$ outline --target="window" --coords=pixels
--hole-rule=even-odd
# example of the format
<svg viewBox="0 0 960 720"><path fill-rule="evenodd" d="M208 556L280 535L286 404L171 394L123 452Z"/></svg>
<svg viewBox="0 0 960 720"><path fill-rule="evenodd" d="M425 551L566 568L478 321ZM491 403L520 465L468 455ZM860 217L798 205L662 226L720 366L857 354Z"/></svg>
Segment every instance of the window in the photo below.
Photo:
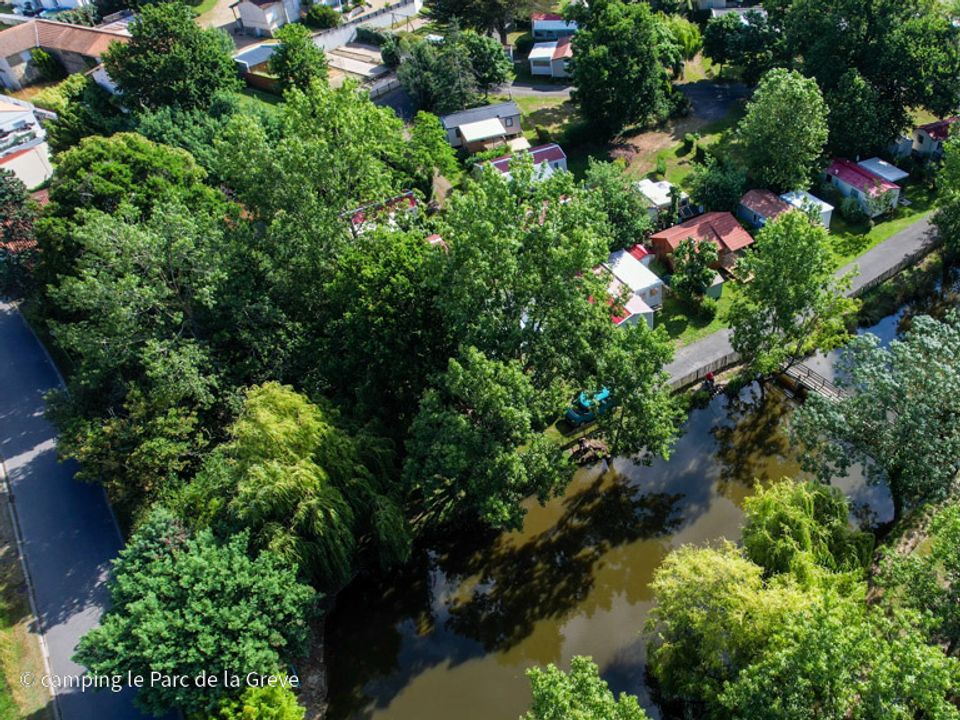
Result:
<svg viewBox="0 0 960 720"><path fill-rule="evenodd" d="M550 67L550 60L545 60L535 59L531 61L531 65L535 67Z"/></svg>
<svg viewBox="0 0 960 720"><path fill-rule="evenodd" d="M504 119L504 126L507 127L513 127L513 118L509 117Z"/></svg>

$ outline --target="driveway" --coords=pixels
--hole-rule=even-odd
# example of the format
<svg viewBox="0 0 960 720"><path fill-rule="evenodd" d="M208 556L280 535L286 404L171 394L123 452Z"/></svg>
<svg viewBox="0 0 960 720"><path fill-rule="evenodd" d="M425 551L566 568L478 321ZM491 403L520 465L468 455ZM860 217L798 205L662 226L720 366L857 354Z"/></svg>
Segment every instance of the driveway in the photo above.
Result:
<svg viewBox="0 0 960 720"><path fill-rule="evenodd" d="M60 464L55 455L56 436L54 428L44 417L44 394L60 385L58 374L14 305L0 301L0 455L4 459L22 538L22 547L36 602L37 615L48 649L52 674L61 677L79 675L85 670L70 660L78 640L96 624L108 605L106 581L110 561L122 546L119 532L101 487L75 481L73 464ZM127 690L119 693L63 690L57 694L62 720L133 720L143 717L132 705L133 693Z"/></svg>
<svg viewBox="0 0 960 720"><path fill-rule="evenodd" d="M751 90L746 86L740 83L719 83L709 80L703 80L696 82L675 85L692 103L692 115L707 122L712 122L724 119L730 111L735 103L752 95Z"/></svg>
<svg viewBox="0 0 960 720"><path fill-rule="evenodd" d="M569 85L561 85L550 83L539 83L528 81L513 81L515 82L502 86L498 91L499 94L524 97L558 97L569 98L573 88Z"/></svg>

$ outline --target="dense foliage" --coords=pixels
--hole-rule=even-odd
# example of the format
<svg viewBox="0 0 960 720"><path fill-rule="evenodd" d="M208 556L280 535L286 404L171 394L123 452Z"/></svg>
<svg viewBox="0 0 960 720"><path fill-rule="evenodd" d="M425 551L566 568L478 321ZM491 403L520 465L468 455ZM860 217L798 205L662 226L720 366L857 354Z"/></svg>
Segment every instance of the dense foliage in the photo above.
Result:
<svg viewBox="0 0 960 720"><path fill-rule="evenodd" d="M528 671L533 699L531 710L520 720L647 720L647 716L640 706L636 697L625 693L617 698L600 677L597 666L587 657L577 656L572 659L569 675L552 664L543 669L534 667Z"/></svg>
<svg viewBox="0 0 960 720"><path fill-rule="evenodd" d="M277 77L282 91L293 87L304 90L314 81L326 81L328 72L326 57L324 51L313 42L312 33L303 25L296 23L290 23L278 29L274 36L280 41L269 61L270 70Z"/></svg>
<svg viewBox="0 0 960 720"><path fill-rule="evenodd" d="M675 258L675 271L671 280L671 286L674 292L682 299L693 302L700 302L718 274L712 267L718 262L718 252L716 246L711 242L696 243L691 237L680 242L674 254Z"/></svg>

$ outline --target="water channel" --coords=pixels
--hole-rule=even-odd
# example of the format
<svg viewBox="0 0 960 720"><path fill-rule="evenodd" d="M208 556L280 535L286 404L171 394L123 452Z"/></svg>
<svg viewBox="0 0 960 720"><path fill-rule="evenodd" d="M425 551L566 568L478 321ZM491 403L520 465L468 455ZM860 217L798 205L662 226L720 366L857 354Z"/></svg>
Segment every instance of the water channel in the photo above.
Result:
<svg viewBox="0 0 960 720"><path fill-rule="evenodd" d="M529 706L529 688L524 672L530 665L554 662L566 668L572 655L592 655L613 690L636 693L652 718L659 715L645 688L645 624L653 599L647 584L666 554L680 545L739 539L743 502L757 481L768 482L784 476L804 477L784 429L794 403L774 388L762 400L756 388L747 388L736 399L719 395L705 408L692 411L669 461L659 460L645 467L620 458L607 472L597 468L580 470L565 494L543 506L531 501L522 532L490 534L470 529L454 546L421 555L399 576L357 582L338 597L337 608L328 621L327 651L331 708L328 716L334 720L516 720ZM890 518L892 507L884 489L866 485L855 468L848 477L833 481L851 497L854 522L867 525ZM899 313L868 329L888 341L895 335ZM829 374L833 358L819 358L818 371Z"/></svg>

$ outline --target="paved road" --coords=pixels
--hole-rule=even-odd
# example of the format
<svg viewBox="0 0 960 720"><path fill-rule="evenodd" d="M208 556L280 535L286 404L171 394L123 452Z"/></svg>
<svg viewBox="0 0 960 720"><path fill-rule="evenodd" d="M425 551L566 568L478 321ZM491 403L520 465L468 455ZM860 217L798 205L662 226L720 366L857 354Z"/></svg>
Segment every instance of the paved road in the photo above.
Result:
<svg viewBox="0 0 960 720"><path fill-rule="evenodd" d="M74 480L74 465L57 463L55 448L55 430L44 418L43 394L59 385L58 375L15 307L0 301L0 454L5 462L22 534L25 561L33 581L38 615L49 651L52 674L59 676L76 675L84 670L70 660L78 640L97 623L109 601L104 581L111 561L121 547L121 539L101 488ZM132 706L132 693L83 693L66 690L59 693L58 702L63 720L132 720L143 717Z"/></svg>
<svg viewBox="0 0 960 720"><path fill-rule="evenodd" d="M853 281L848 295L855 295L906 257L912 255L932 243L931 224L928 216L918 221L881 243L838 271L838 277L859 267L859 273ZM665 369L669 376L669 383L676 388L683 387L703 377L707 373L733 364L733 349L730 342L731 330L723 329L700 340L678 349L673 360Z"/></svg>
<svg viewBox="0 0 960 720"><path fill-rule="evenodd" d="M712 122L724 119L738 101L750 97L751 91L747 86L740 83L720 83L709 80L702 80L697 82L681 83L676 86L692 103L692 115L703 120Z"/></svg>

